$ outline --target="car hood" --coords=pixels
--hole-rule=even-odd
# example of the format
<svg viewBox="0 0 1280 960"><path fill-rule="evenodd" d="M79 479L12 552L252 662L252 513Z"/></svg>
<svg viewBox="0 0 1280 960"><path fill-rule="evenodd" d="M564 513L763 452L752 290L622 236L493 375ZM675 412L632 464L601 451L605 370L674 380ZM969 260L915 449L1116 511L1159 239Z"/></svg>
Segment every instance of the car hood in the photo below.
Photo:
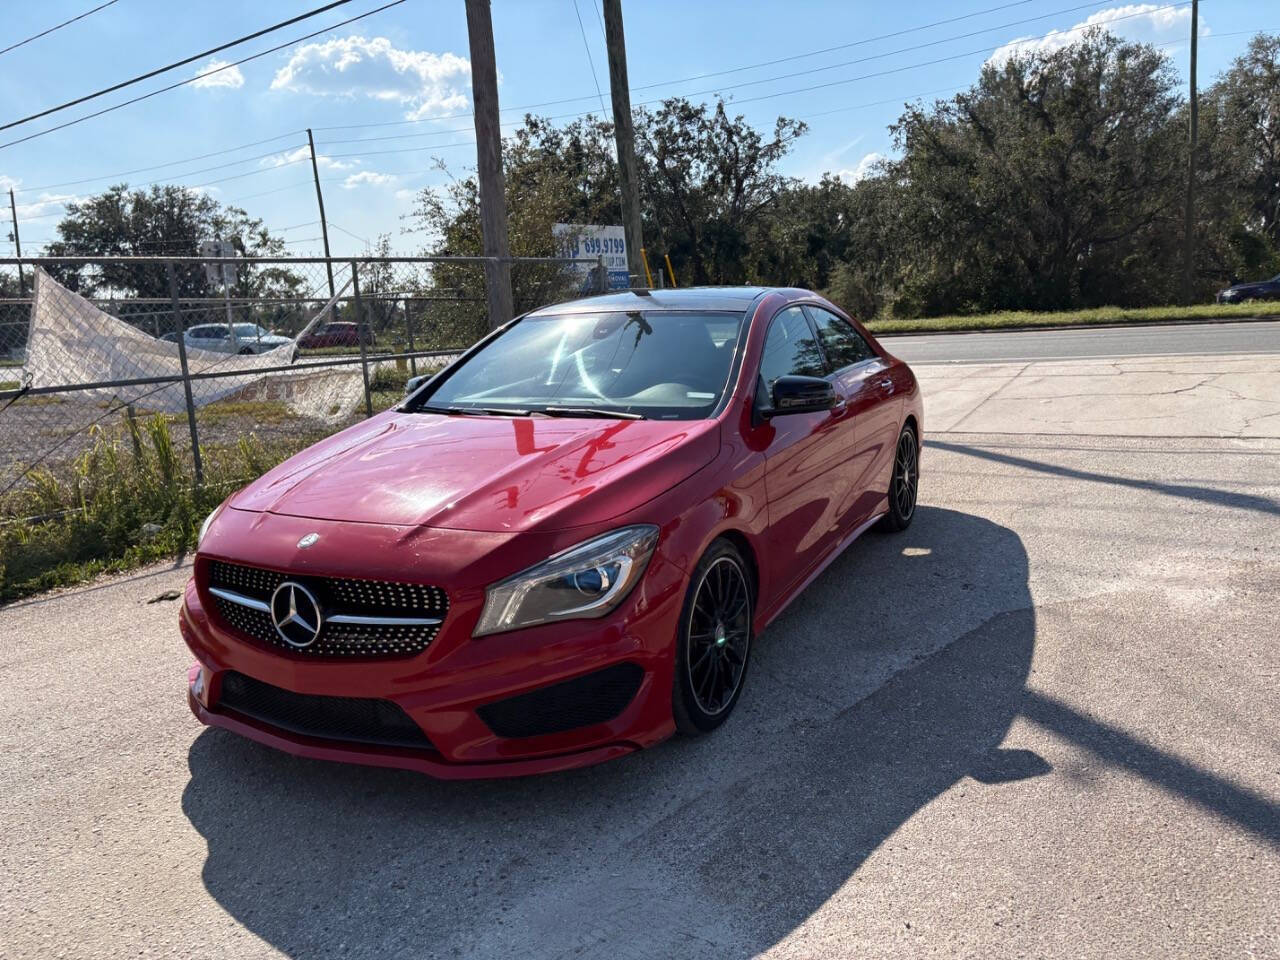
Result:
<svg viewBox="0 0 1280 960"><path fill-rule="evenodd" d="M1260 281L1258 282L1242 283L1231 286L1224 292L1245 292L1262 289L1267 289L1272 285L1270 281Z"/></svg>
<svg viewBox="0 0 1280 960"><path fill-rule="evenodd" d="M603 522L628 512L691 475L714 458L720 449L717 421L613 420L574 418L452 416L391 411L335 435L277 466L234 496L229 504L232 508L320 519L488 531L554 530Z"/></svg>

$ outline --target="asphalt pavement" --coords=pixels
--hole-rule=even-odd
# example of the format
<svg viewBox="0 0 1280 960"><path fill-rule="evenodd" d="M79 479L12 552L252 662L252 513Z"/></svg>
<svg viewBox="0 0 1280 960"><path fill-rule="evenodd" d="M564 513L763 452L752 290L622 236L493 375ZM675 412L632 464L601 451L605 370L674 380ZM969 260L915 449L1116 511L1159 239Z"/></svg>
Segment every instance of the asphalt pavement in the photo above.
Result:
<svg viewBox="0 0 1280 960"><path fill-rule="evenodd" d="M1109 327L1084 327L1069 329L900 336L884 336L878 338L890 351L910 363L970 363L1134 357L1139 356L1190 356L1280 354L1280 321L1239 322Z"/></svg>
<svg viewBox="0 0 1280 960"><path fill-rule="evenodd" d="M185 652L170 595L189 575L181 562L0 608L0 957L604 957L1280 957L1280 717L1277 588L1280 572L1280 438L1239 436L1226 393L1180 435L1140 436L1146 406L1173 417L1161 400L1183 374L1212 387L1217 361L1201 371L1155 361L1110 372L1126 410L1107 435L1093 419L1072 428L1074 379L1042 377L1026 364L991 364L958 426L928 429L918 515L906 533L862 537L759 640L739 709L714 737L679 740L588 770L518 781L443 784L416 775L298 760L194 723L184 703ZM1060 416L1056 427L972 433L971 424L1010 420L993 389L1015 394L1030 383ZM928 422L932 392L953 386L924 373ZM1243 374L1261 391L1271 366Z"/></svg>

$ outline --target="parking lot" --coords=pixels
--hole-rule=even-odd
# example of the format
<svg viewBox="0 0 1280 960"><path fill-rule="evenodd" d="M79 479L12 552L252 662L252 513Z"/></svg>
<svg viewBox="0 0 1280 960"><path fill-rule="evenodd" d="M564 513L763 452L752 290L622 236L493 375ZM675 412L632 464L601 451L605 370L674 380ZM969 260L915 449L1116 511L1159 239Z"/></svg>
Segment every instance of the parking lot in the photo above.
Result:
<svg viewBox="0 0 1280 960"><path fill-rule="evenodd" d="M784 957L971 956L1280 957L1280 718L1277 587L1280 566L1280 354L921 364L927 403L919 514L906 534L861 538L760 638L739 710L714 737L677 741L591 769L529 780L444 784L406 773L302 761L195 724L183 699L188 655L176 632L176 592L188 576L183 562L0 608L0 738L5 789L0 797L0 957Z"/></svg>

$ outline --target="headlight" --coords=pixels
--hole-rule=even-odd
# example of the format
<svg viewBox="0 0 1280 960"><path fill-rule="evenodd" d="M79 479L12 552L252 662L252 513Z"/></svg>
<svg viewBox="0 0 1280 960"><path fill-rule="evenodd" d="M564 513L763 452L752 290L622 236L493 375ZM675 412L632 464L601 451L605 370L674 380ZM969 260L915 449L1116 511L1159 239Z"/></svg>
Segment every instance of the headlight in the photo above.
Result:
<svg viewBox="0 0 1280 960"><path fill-rule="evenodd" d="M205 519L200 528L197 539L197 548L198 550L205 536L213 521L220 512L224 504L221 504L211 512Z"/></svg>
<svg viewBox="0 0 1280 960"><path fill-rule="evenodd" d="M659 531L653 525L636 525L616 530L573 547L488 588L484 609L473 635L481 636L560 620L603 617L617 607L640 579L656 545Z"/></svg>

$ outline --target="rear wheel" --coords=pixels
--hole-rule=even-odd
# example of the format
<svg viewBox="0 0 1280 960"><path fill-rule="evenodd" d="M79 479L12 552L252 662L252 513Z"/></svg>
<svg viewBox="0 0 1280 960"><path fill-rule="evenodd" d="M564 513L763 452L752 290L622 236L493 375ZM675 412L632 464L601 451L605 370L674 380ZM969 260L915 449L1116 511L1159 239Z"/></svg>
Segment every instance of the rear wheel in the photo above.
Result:
<svg viewBox="0 0 1280 960"><path fill-rule="evenodd" d="M880 528L887 531L903 531L911 524L917 502L919 450L917 437L913 427L908 424L903 427L896 449L893 472L888 495L889 510L879 523Z"/></svg>
<svg viewBox="0 0 1280 960"><path fill-rule="evenodd" d="M748 665L752 640L753 599L745 562L736 548L728 541L718 540L706 552L694 570L685 599L677 642L676 675L673 688L673 712L678 731L692 735L708 733L725 721L739 698Z"/></svg>
<svg viewBox="0 0 1280 960"><path fill-rule="evenodd" d="M254 351L249 347L246 346L239 350L239 355L252 355Z"/></svg>

